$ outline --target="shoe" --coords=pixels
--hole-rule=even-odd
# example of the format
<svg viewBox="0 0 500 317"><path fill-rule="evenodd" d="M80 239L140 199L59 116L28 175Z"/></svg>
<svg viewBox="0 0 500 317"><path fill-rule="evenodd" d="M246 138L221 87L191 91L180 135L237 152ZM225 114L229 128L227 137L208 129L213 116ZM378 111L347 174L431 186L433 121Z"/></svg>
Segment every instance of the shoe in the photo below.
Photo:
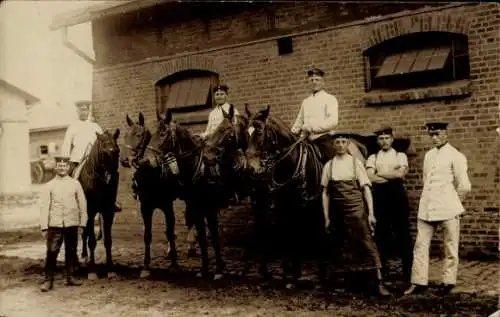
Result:
<svg viewBox="0 0 500 317"><path fill-rule="evenodd" d="M115 212L121 212L122 210L121 206L119 202L115 202Z"/></svg>
<svg viewBox="0 0 500 317"><path fill-rule="evenodd" d="M441 284L439 287L439 294L443 296L446 295L450 294L453 289L454 289L455 285L453 284Z"/></svg>
<svg viewBox="0 0 500 317"><path fill-rule="evenodd" d="M387 289L385 285L381 282L378 286L377 291L378 295L382 297L387 297L393 294Z"/></svg>
<svg viewBox="0 0 500 317"><path fill-rule="evenodd" d="M420 294L426 291L427 290L427 286L420 285L414 284L412 284L406 291L405 289L404 295Z"/></svg>
<svg viewBox="0 0 500 317"><path fill-rule="evenodd" d="M51 281L45 281L40 288L41 292L48 292L48 291L53 289L53 282Z"/></svg>
<svg viewBox="0 0 500 317"><path fill-rule="evenodd" d="M71 277L67 279L65 285L68 286L81 286L82 284L82 282Z"/></svg>

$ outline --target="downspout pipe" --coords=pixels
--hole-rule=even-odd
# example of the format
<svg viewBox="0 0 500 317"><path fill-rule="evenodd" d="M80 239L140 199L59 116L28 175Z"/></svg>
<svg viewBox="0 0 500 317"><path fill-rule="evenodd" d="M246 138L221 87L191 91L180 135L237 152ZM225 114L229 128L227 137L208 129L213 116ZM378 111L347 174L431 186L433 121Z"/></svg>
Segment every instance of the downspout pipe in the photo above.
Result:
<svg viewBox="0 0 500 317"><path fill-rule="evenodd" d="M79 56L92 65L95 65L96 61L82 50L78 48L75 44L68 40L68 26L64 26L61 30L62 40L63 45L72 51L77 55Z"/></svg>

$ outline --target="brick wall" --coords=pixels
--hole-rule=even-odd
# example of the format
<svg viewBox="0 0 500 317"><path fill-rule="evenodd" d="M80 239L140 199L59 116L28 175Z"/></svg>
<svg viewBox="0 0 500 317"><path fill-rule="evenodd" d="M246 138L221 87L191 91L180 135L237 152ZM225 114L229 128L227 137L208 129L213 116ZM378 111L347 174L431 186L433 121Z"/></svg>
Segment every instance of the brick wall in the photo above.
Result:
<svg viewBox="0 0 500 317"><path fill-rule="evenodd" d="M98 122L108 128L125 128L125 113L135 116L142 110L150 127L154 121L155 97L154 82L179 70L193 68L210 70L219 74L220 81L229 84L231 101L241 110L244 103L249 103L255 108L271 105L273 114L291 123L297 112L301 101L308 93L305 71L314 65L327 71L326 89L338 97L340 104L340 128L361 132L369 132L383 124L390 122L398 136L410 137L415 155L410 158L411 170L406 182L415 216L419 196L422 188L421 173L424 152L431 148L422 126L428 120L446 120L450 122L450 142L465 154L469 161L469 174L474 188L465 203L467 213L463 216L461 246L464 253L498 253L499 173L498 140L494 130L498 125L498 106L500 57L500 13L499 6L494 4L466 5L441 9L437 11L419 9L420 4L410 7L373 5L343 6L337 4L282 3L271 7L275 18L271 21L261 18L268 11L257 5L240 9L229 19L224 20L215 13L202 20L180 21L181 17L190 18L183 10L175 11L179 18L168 25L157 22L152 15L149 25L143 18L140 24L134 16L147 16L148 12L95 22L93 29L98 67L94 70L94 91L95 115ZM451 23L434 23L438 16L445 16L450 21L461 21L459 17L466 17L471 69L471 96L451 101L431 101L393 106L368 107L365 103L363 51L376 33L388 39L403 31L402 26L410 24L413 31L430 30L433 26L446 29ZM128 208L117 221L141 223L131 210L136 208L130 194L130 171L121 171L120 196L122 203ZM293 35L294 52L290 55L278 56L276 39L269 36L302 32ZM241 218L248 217L247 212L239 210L224 218L226 229L242 224ZM110 29L121 20L126 27ZM232 20L231 28L227 29L228 20ZM372 17L392 14L380 19ZM393 14L405 8L409 10Z"/></svg>

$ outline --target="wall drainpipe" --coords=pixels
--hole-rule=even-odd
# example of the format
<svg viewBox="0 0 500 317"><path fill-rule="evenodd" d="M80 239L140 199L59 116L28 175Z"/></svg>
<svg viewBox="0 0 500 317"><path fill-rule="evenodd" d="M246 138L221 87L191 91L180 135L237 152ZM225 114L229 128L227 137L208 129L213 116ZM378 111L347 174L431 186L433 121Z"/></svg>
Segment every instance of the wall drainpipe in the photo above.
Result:
<svg viewBox="0 0 500 317"><path fill-rule="evenodd" d="M89 63L93 65L95 65L95 60L84 52L84 51L80 49L74 44L68 40L68 27L66 26L61 29L62 41L63 45L74 52L74 53L82 58Z"/></svg>

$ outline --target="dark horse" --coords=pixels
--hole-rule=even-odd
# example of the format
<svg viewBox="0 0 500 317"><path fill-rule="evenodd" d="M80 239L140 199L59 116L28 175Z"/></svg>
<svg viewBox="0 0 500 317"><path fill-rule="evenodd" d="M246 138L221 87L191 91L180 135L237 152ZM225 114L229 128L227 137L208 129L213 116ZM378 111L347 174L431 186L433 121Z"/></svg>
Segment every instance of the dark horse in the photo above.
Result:
<svg viewBox="0 0 500 317"><path fill-rule="evenodd" d="M144 261L144 266L141 272L141 277L146 279L150 274L152 231L152 221L154 210L158 208L164 213L166 229L165 234L170 247L167 257L172 260L171 269L178 269L177 256L177 252L175 238L175 218L173 206L173 201L175 200L178 188L177 181L165 164L164 156L153 148L148 146L152 138L151 132L145 126L143 113L139 113L138 122L133 122L127 114L126 120L129 127L124 137L124 148L122 152L121 162L122 166L127 168L134 167L136 168L133 178L133 187L134 193L140 201L140 208L144 226L144 242L145 246Z"/></svg>
<svg viewBox="0 0 500 317"><path fill-rule="evenodd" d="M106 252L106 269L108 278L112 278L116 276L113 270L113 264L111 250L112 245L111 228L113 223L115 210L115 201L117 192L119 177L118 171L119 163L119 148L117 144L117 140L121 131L117 128L115 132L112 136L107 130L102 134L96 133L97 138L90 150L89 154L84 158L78 179L82 186L86 196L87 204L88 221L82 237L82 258L86 260L88 258L87 243L90 250L90 259L88 263L88 279L98 279L95 270L95 250L97 243L94 228L94 223L95 217L98 213L101 215L104 240L104 244Z"/></svg>
<svg viewBox="0 0 500 317"><path fill-rule="evenodd" d="M324 242L326 238L324 227L324 218L321 205L321 189L320 182L322 167L317 150L309 141L292 134L289 128L279 119L269 115L270 106L254 114L247 107L246 111L250 121L248 130L250 135L246 152L249 168L253 176L254 195L258 204L256 208L256 223L258 230L256 239L261 249L265 250L269 248L269 241L279 242L279 247L273 249L282 251L282 266L285 276L290 274L292 279L286 287L294 287L301 273L300 263L306 258L313 259L318 264L320 280L324 278ZM268 277L267 268L268 250L261 259L260 272L264 277ZM356 149L366 156L367 152L365 147L355 141Z"/></svg>
<svg viewBox="0 0 500 317"><path fill-rule="evenodd" d="M216 261L215 281L223 277L224 263L222 259L219 231L219 221L218 216L220 197L220 184L217 169L206 165L203 161L204 144L189 132L189 130L173 122L171 112L167 111L166 116L162 117L157 112L158 122L158 127L152 138L149 148L156 153L174 160L178 164L179 180L182 184L181 195L182 199L186 201L187 209L190 213L196 228L198 241L201 251L202 265L200 275L204 277L208 276L209 269L208 246L205 225L205 219L211 234Z"/></svg>

